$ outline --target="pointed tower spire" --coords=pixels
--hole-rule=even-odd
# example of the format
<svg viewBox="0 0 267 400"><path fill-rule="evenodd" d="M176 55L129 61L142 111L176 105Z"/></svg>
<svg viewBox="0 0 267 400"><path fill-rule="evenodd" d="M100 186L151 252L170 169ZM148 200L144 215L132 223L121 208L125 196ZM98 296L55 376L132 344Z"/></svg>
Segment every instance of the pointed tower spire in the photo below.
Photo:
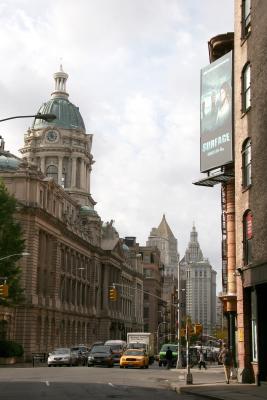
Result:
<svg viewBox="0 0 267 400"><path fill-rule="evenodd" d="M203 259L203 255L200 246L198 242L198 234L196 230L195 224L193 223L192 231L190 233L190 241L188 245L187 249L185 253L185 260L188 262L196 262L204 260Z"/></svg>
<svg viewBox="0 0 267 400"><path fill-rule="evenodd" d="M197 243L198 241L198 234L196 230L195 224L193 221L193 225L192 230L190 234L190 242L193 243Z"/></svg>
<svg viewBox="0 0 267 400"><path fill-rule="evenodd" d="M174 238L173 232L171 230L166 220L165 214L164 213L160 224L157 229L158 233L158 236L166 238Z"/></svg>
<svg viewBox="0 0 267 400"><path fill-rule="evenodd" d="M61 63L60 65L60 71L55 73L54 75L55 85L55 89L53 93L51 95L52 98L60 97L61 98L66 98L66 100L69 96L69 95L66 91L66 82L68 78L68 74L63 71L63 68Z"/></svg>

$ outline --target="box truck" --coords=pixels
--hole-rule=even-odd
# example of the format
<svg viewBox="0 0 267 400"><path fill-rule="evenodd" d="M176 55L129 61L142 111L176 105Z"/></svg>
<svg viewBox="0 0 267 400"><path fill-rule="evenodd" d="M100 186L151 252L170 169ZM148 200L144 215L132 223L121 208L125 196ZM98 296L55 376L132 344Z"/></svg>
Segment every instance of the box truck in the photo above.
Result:
<svg viewBox="0 0 267 400"><path fill-rule="evenodd" d="M151 364L153 363L155 358L154 355L154 336L152 333L144 332L128 332L127 335L127 348L133 348L137 349L138 348L142 348L146 350L147 354L149 357L149 363Z"/></svg>

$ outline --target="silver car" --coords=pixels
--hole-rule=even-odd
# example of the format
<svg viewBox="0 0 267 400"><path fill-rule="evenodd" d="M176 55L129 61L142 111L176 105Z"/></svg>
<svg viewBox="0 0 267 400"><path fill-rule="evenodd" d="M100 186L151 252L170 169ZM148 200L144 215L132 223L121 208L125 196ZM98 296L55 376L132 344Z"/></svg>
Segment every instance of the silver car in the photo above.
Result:
<svg viewBox="0 0 267 400"><path fill-rule="evenodd" d="M79 363L77 352L72 352L70 348L57 348L49 354L47 361L48 367L60 365L72 366L73 365L78 365Z"/></svg>

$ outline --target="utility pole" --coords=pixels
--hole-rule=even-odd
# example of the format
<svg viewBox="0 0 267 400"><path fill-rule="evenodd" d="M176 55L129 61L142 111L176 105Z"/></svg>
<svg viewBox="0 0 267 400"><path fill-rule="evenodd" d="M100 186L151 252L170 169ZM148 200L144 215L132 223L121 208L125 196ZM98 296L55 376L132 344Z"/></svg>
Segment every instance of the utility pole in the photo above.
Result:
<svg viewBox="0 0 267 400"><path fill-rule="evenodd" d="M181 299L180 276L180 266L178 262L177 286L177 358L176 369L182 368L181 346L181 318L180 311Z"/></svg>
<svg viewBox="0 0 267 400"><path fill-rule="evenodd" d="M191 372L190 371L190 355L189 350L190 334L190 330L189 319L187 316L186 323L186 355L187 365L186 380L186 384L193 384L193 377Z"/></svg>

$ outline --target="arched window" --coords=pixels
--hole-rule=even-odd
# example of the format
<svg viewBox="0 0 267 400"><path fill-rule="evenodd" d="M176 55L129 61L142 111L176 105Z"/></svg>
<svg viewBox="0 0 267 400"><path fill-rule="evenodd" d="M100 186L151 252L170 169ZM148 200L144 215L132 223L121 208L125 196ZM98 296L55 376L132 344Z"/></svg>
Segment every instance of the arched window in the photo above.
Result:
<svg viewBox="0 0 267 400"><path fill-rule="evenodd" d="M245 265L249 264L252 260L252 248L253 228L253 217L252 213L249 209L244 215L243 220L243 247L244 263Z"/></svg>
<svg viewBox="0 0 267 400"><path fill-rule="evenodd" d="M251 140L249 137L244 143L242 149L242 182L243 188L246 188L250 186L251 184Z"/></svg>
<svg viewBox="0 0 267 400"><path fill-rule="evenodd" d="M53 178L56 183L58 183L58 170L56 166L52 165L51 165L47 167L46 172L47 177L49 177Z"/></svg>
<svg viewBox="0 0 267 400"><path fill-rule="evenodd" d="M251 70L250 63L247 63L243 69L242 74L242 112L245 113L250 109L251 105L251 79Z"/></svg>

